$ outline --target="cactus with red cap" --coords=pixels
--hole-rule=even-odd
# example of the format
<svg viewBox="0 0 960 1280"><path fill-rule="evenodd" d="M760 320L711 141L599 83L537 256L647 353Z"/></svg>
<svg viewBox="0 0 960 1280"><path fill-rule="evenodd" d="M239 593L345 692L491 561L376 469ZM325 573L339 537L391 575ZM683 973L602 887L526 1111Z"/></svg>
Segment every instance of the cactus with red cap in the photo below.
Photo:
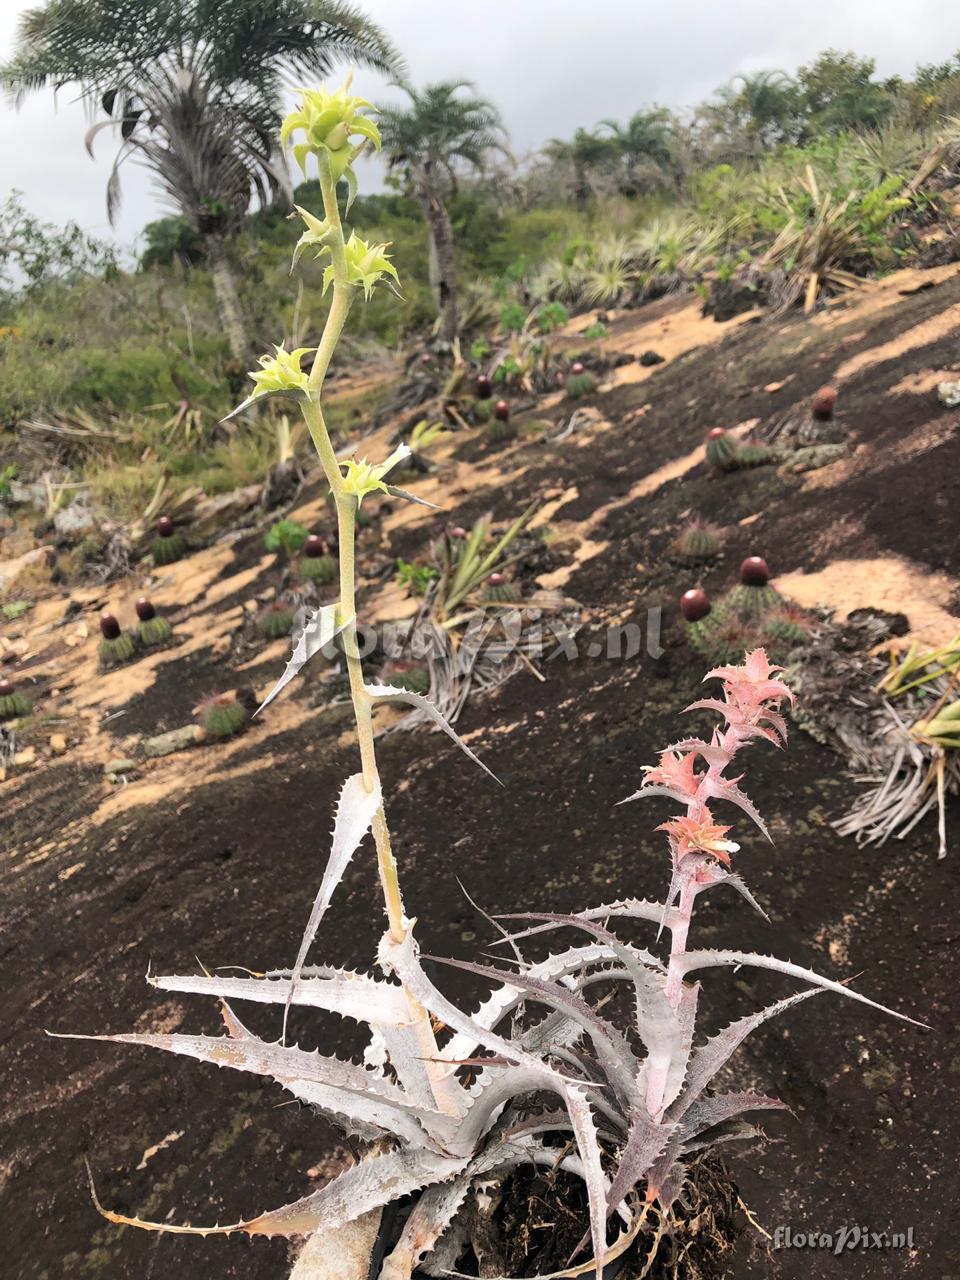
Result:
<svg viewBox="0 0 960 1280"><path fill-rule="evenodd" d="M172 634L172 629L168 620L157 616L155 606L147 597L142 597L137 600L135 608L138 619L138 636L141 644L146 648L156 647L165 643L169 640Z"/></svg>
<svg viewBox="0 0 960 1280"><path fill-rule="evenodd" d="M835 407L838 396L836 389L828 385L820 388L813 397L811 404L812 417L819 422L827 422L833 419Z"/></svg>
<svg viewBox="0 0 960 1280"><path fill-rule="evenodd" d="M295 618L294 611L286 602L278 600L267 604L260 612L257 618L257 628L262 637L269 639L275 639L289 635L293 627Z"/></svg>
<svg viewBox="0 0 960 1280"><path fill-rule="evenodd" d="M16 719L27 716L31 713L32 707L30 701L23 694L18 692L11 681L5 678L0 678L0 721Z"/></svg>
<svg viewBox="0 0 960 1280"><path fill-rule="evenodd" d="M736 467L737 455L736 441L723 427L715 427L708 432L706 443L706 460L716 470L722 472L728 471Z"/></svg>
<svg viewBox="0 0 960 1280"><path fill-rule="evenodd" d="M122 631L116 616L105 610L100 616L99 624L102 637L98 647L98 655L101 669L106 670L123 664L131 660L136 655L136 647L133 637Z"/></svg>
<svg viewBox="0 0 960 1280"><path fill-rule="evenodd" d="M488 437L492 441L502 443L514 439L517 434L516 428L511 419L509 402L501 400L496 403L493 412L493 418L489 423L487 430Z"/></svg>
<svg viewBox="0 0 960 1280"><path fill-rule="evenodd" d="M187 550L186 541L182 533L178 530L169 516L163 515L157 519L155 526L156 536L153 541L151 549L154 561L158 565L166 566L183 558Z"/></svg>
<svg viewBox="0 0 960 1280"><path fill-rule="evenodd" d="M741 564L740 583L728 595L725 602L733 614L745 621L756 622L773 611L783 606L783 598L769 582L770 574L767 563L762 557L754 555L746 558Z"/></svg>
<svg viewBox="0 0 960 1280"><path fill-rule="evenodd" d="M249 722L250 714L233 692L210 697L201 702L197 710L198 717L206 735L213 738L225 738L241 732Z"/></svg>
<svg viewBox="0 0 960 1280"><path fill-rule="evenodd" d="M674 545L677 554L687 560L708 560L717 555L722 545L722 540L719 528L715 525L699 516L693 516L678 535Z"/></svg>
<svg viewBox="0 0 960 1280"><path fill-rule="evenodd" d="M571 366L565 382L566 395L568 399L577 399L593 393L597 387L597 381L594 375L580 361L576 361Z"/></svg>
<svg viewBox="0 0 960 1280"><path fill-rule="evenodd" d="M519 587L502 573L494 572L489 575L485 585L484 598L487 603L496 604L517 604L521 598L521 593Z"/></svg>
<svg viewBox="0 0 960 1280"><path fill-rule="evenodd" d="M685 620L691 623L699 622L710 614L712 607L711 602L706 592L700 586L684 592L680 599L680 609Z"/></svg>
<svg viewBox="0 0 960 1280"><path fill-rule="evenodd" d="M337 570L337 561L330 555L325 542L317 535L311 533L306 540L299 568L301 579L320 585L327 585L334 580Z"/></svg>

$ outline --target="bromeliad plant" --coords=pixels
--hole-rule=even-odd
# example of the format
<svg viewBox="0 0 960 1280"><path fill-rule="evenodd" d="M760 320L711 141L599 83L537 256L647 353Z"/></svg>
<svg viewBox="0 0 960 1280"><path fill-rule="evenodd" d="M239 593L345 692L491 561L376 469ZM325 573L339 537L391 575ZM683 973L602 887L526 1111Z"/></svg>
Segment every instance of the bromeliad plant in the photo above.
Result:
<svg viewBox="0 0 960 1280"><path fill-rule="evenodd" d="M467 1240L458 1214L473 1186L532 1164L564 1168L586 1184L596 1275L637 1236L652 1204L667 1212L680 1190L686 1155L716 1139L745 1136L742 1114L780 1104L754 1094L707 1095L709 1082L752 1028L813 992L803 992L738 1021L701 1046L693 1046L699 985L689 977L707 967L747 965L774 970L872 1005L865 997L796 965L735 950L687 950L695 901L702 891L726 883L754 902L729 862L736 847L709 807L718 800L738 805L764 829L758 813L726 771L741 747L759 739L781 744L786 731L778 706L792 696L758 651L744 665L710 672L722 681L723 699L701 699L694 707L717 711L726 724L708 740L688 738L665 751L636 796L666 796L680 803L684 812L664 824L672 855L671 883L665 903L626 900L572 916L537 916L527 935L569 926L588 937L536 963L526 963L513 938L515 969L460 965L497 985L473 1016L463 1013L426 974L402 897L375 753L372 712L382 699L402 699L428 716L480 764L429 700L413 690L366 682L358 654L354 564L356 514L365 496L387 487L384 479L404 450L380 464L338 461L327 433L321 399L324 378L353 298L378 282L351 272L335 189L356 154L352 136L377 142L363 103L343 92L309 96L283 132L306 134L296 153L301 163L316 156L324 205L320 249L328 255L334 296L306 386L295 372L290 380L334 496L338 516L340 599L312 615L269 702L319 648L337 638L345 656L357 726L361 768L344 782L337 805L330 855L294 964L259 976L151 976L158 990L206 994L221 1001L225 1036L143 1033L100 1038L151 1047L266 1077L368 1144L354 1167L296 1202L236 1223L209 1227L175 1226L101 1210L110 1221L181 1234L306 1235L317 1274L366 1278L367 1261L351 1272L347 1263L359 1231L368 1241L384 1204L414 1194L408 1216L379 1273L380 1280L408 1280L419 1264L437 1275L454 1269ZM306 963L339 881L368 831L373 835L388 922L378 950L379 976ZM286 1015L292 1005L324 1010L366 1026L369 1038L362 1065L330 1055L303 1051L286 1041ZM227 1002L235 999L275 1005L284 1015L278 1041L264 1041L243 1025ZM667 961L615 935L609 922L637 919L655 924L672 939ZM593 997L611 984L625 984L635 997L635 1023L628 1029L601 1017ZM607 1247L608 1221L620 1219L619 1240ZM583 1264L561 1274L586 1274Z"/></svg>
<svg viewBox="0 0 960 1280"><path fill-rule="evenodd" d="M212 1227L174 1227L101 1210L113 1222L191 1234L310 1235L330 1262L344 1254L347 1225L407 1194L420 1193L380 1273L381 1280L408 1280L417 1265L438 1276L452 1271L467 1242L456 1216L472 1186L531 1163L564 1168L586 1183L596 1268L630 1246L654 1205L666 1217L682 1190L687 1158L708 1145L755 1136L745 1116L784 1105L754 1092L708 1093L714 1077L754 1028L825 989L893 1014L847 986L789 962L736 949L706 950L688 946L698 895L725 884L764 914L730 861L739 848L713 810L718 801L737 806L767 835L762 818L729 771L741 749L758 741L784 745L787 729L780 708L793 696L759 649L742 664L708 672L721 682L722 696L699 699L688 710L716 711L722 723L709 738L687 737L664 750L631 800L664 796L682 809L663 824L671 856L671 880L664 902L625 899L571 915L530 913L504 918L529 922L529 927L499 941L513 946L514 968L444 961L497 984L473 1015L467 1016L439 990L421 966L412 923L401 911L382 937L378 961L390 980L304 963L337 882L369 825L385 822L379 780L367 791L361 773L347 780L338 805L331 855L294 967L255 977L155 977L159 990L206 994L221 1000L226 1037L142 1033L101 1038L148 1046L267 1076L373 1145L357 1165L300 1201L245 1221ZM243 1025L226 1002L235 999L319 1008L357 1020L370 1029L364 1066L260 1039ZM708 968L745 966L777 972L804 982L809 988L744 1016L700 1044L695 1043L700 983L691 977ZM574 929L588 938L529 964L518 949L521 940L562 928ZM670 935L666 960L620 937L612 926L641 920ZM629 1027L601 1016L594 996L612 985L624 985L634 998ZM616 1215L622 1225L616 1243L606 1248L608 1221ZM438 1042L431 1016L451 1030L443 1045ZM400 894L394 866L382 878ZM538 1097L558 1096L562 1110ZM557 1274L585 1275L583 1265Z"/></svg>

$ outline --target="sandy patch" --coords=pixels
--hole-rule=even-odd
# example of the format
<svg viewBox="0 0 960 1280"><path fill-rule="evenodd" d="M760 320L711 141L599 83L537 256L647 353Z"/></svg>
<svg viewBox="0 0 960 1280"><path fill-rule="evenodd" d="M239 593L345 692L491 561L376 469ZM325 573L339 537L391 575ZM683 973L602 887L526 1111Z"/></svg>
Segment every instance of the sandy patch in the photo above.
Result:
<svg viewBox="0 0 960 1280"><path fill-rule="evenodd" d="M826 606L835 609L838 618L844 620L853 610L869 607L905 613L909 620L912 639L932 648L946 644L960 633L960 615L947 611L947 603L956 596L960 583L944 574L932 572L901 557L892 556L879 558L837 560L822 570L812 573L796 572L776 577L776 587L785 595L805 607Z"/></svg>
<svg viewBox="0 0 960 1280"><path fill-rule="evenodd" d="M858 353L840 364L835 371L833 382L841 383L866 369L899 357L908 352L935 342L960 328L960 303L955 305L917 325L887 342Z"/></svg>

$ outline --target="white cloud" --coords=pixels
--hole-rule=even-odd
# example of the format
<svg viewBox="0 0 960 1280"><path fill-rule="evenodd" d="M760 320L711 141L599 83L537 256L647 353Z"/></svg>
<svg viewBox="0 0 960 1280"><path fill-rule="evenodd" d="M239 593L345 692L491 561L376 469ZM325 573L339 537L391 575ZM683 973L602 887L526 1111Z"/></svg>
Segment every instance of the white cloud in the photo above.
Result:
<svg viewBox="0 0 960 1280"><path fill-rule="evenodd" d="M954 0L803 0L727 0L722 4L677 0L669 5L640 4L637 0L609 0L578 5L548 0L399 0L366 0L365 10L386 29L406 57L414 82L464 77L470 79L499 106L510 128L515 151L521 154L558 135L606 117L624 118L644 103L658 102L677 107L693 104L741 70L775 67L791 70L831 45L876 57L880 75L908 74L918 62L940 61L960 46L960 14ZM19 188L32 212L53 222L76 221L91 231L109 235L103 195L112 159L109 134L99 136L93 161L82 147L87 120L82 106L63 93L55 106L52 93L33 94L18 114L7 104L0 105L0 189ZM114 234L121 243L129 245L146 222L167 212L148 175L128 164L124 184L124 201ZM12 51L18 14L38 0L4 0L0 14L0 57ZM355 80L357 90L381 99L395 95L378 76L360 72Z"/></svg>

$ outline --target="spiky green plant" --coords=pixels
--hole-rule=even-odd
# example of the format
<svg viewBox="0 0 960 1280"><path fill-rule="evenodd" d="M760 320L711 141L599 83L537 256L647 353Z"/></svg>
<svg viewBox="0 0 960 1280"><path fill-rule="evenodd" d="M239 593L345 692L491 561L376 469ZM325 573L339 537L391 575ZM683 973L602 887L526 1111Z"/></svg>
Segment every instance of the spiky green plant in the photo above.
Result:
<svg viewBox="0 0 960 1280"><path fill-rule="evenodd" d="M330 555L323 540L316 535L309 535L304 545L304 553L300 561L299 570L301 579L319 585L327 585L335 579L337 572L337 563L334 557Z"/></svg>
<svg viewBox="0 0 960 1280"><path fill-rule="evenodd" d="M431 566L398 558L397 563L397 582L405 586L410 594L420 596L425 595L430 585L438 576L438 571Z"/></svg>
<svg viewBox="0 0 960 1280"><path fill-rule="evenodd" d="M516 424L509 418L505 420L494 417L489 420L486 429L486 435L491 442L499 445L507 443L516 439L518 434Z"/></svg>
<svg viewBox="0 0 960 1280"><path fill-rule="evenodd" d="M140 644L145 648L157 647L166 643L172 637L172 628L168 620L157 616L155 608L151 601L144 596L137 601L136 610L138 621L137 633Z"/></svg>
<svg viewBox="0 0 960 1280"><path fill-rule="evenodd" d="M269 639L274 639L290 635L294 622L294 612L291 606L283 601L273 601L264 607L260 612L257 618L257 629L262 637Z"/></svg>
<svg viewBox="0 0 960 1280"><path fill-rule="evenodd" d="M787 606L782 606L763 620L763 631L768 641L767 648L772 652L781 653L806 643L810 637L810 629L808 617L801 611Z"/></svg>
<svg viewBox="0 0 960 1280"><path fill-rule="evenodd" d="M719 527L699 516L693 516L677 535L675 543L676 552L685 559L694 560L707 560L717 556L723 543Z"/></svg>
<svg viewBox="0 0 960 1280"><path fill-rule="evenodd" d="M494 604L514 604L520 601L521 597L520 588L503 574L498 572L489 575L486 582L484 593L484 598L486 602Z"/></svg>
<svg viewBox="0 0 960 1280"><path fill-rule="evenodd" d="M16 690L11 681L5 679L0 679L0 721L23 718L31 713L32 707L28 698Z"/></svg>
<svg viewBox="0 0 960 1280"><path fill-rule="evenodd" d="M577 370L575 365L567 377L565 385L566 395L568 399L574 400L593 393L597 387L597 380L593 373L582 366Z"/></svg>
<svg viewBox="0 0 960 1280"><path fill-rule="evenodd" d="M249 723L250 715L246 708L241 704L233 693L213 696L203 701L198 708L198 716L204 732L211 738L226 738L241 732Z"/></svg>
<svg viewBox="0 0 960 1280"><path fill-rule="evenodd" d="M782 609L784 602L779 592L770 583L760 584L739 583L726 595L724 603L730 614L744 622L756 624L771 614Z"/></svg>
<svg viewBox="0 0 960 1280"><path fill-rule="evenodd" d="M706 460L716 471L723 472L734 469L737 461L737 444L735 438L728 433L724 428L717 427L710 430L706 442Z"/></svg>
<svg viewBox="0 0 960 1280"><path fill-rule="evenodd" d="M688 646L706 662L720 665L734 661L757 637L757 631L754 625L733 613L723 600L714 605L708 615L687 626L685 633Z"/></svg>
<svg viewBox="0 0 960 1280"><path fill-rule="evenodd" d="M382 678L385 683L401 689L421 695L426 695L430 690L430 675L426 667L413 660L395 659L387 664L382 674Z"/></svg>
<svg viewBox="0 0 960 1280"><path fill-rule="evenodd" d="M763 442L754 440L747 440L740 444L736 451L733 465L738 469L748 469L759 466L768 465L776 461L776 456L773 450Z"/></svg>
<svg viewBox="0 0 960 1280"><path fill-rule="evenodd" d="M307 528L298 522L288 518L284 518L274 523L265 536L264 543L267 551L291 557L303 550L309 536Z"/></svg>
<svg viewBox="0 0 960 1280"><path fill-rule="evenodd" d="M156 521L156 536L151 545L151 551L154 561L157 565L164 566L177 562L184 557L188 549L185 537L174 525L170 517L162 516Z"/></svg>
<svg viewBox="0 0 960 1280"><path fill-rule="evenodd" d="M108 612L104 612L100 618L101 639L98 648L99 663L101 670L108 670L125 663L136 657L136 646L134 640L129 634L122 631L116 617Z"/></svg>
<svg viewBox="0 0 960 1280"><path fill-rule="evenodd" d="M542 304L535 315L535 324L540 333L547 334L552 332L566 324L569 319L569 313L566 307L558 301L552 301Z"/></svg>

